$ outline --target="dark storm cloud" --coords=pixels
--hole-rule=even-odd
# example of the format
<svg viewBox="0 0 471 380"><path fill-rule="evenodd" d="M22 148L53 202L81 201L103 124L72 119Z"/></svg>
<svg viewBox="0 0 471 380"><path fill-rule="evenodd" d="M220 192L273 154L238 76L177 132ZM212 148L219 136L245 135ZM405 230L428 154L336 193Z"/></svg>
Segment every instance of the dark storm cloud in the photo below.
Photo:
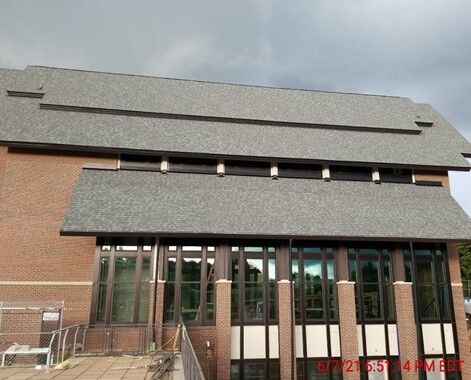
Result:
<svg viewBox="0 0 471 380"><path fill-rule="evenodd" d="M408 96L415 101L431 103L471 140L471 22L471 0L395 0L259 1L255 0L171 1L0 1L0 67L22 68L29 64L35 64L209 80L352 92L360 92Z"/></svg>

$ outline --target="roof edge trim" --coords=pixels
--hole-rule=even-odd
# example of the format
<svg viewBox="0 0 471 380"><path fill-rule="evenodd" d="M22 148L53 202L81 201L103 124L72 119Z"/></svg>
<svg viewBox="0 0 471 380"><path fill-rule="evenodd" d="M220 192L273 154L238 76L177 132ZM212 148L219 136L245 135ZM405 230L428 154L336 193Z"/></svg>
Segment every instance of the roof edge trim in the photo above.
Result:
<svg viewBox="0 0 471 380"><path fill-rule="evenodd" d="M327 240L331 241L335 240L344 241L377 241L400 242L471 242L471 239L460 239L420 238L412 237L400 238L388 237L366 236L330 236L282 235L261 235L239 234L228 234L202 233L175 233L153 232L143 232L135 231L129 232L125 231L117 232L89 231L67 230L60 229L60 236L92 236L115 237L151 237L174 238L211 238L215 239L224 238L251 239L256 238L260 239L277 240L295 239L304 240Z"/></svg>
<svg viewBox="0 0 471 380"><path fill-rule="evenodd" d="M421 133L420 129L403 129L391 127L390 128L380 127L375 127L348 125L338 125L316 124L275 120L255 119L226 117L202 115L169 113L119 109L81 106L57 104L43 103L39 104L40 109L47 110L69 112L77 112L101 114L127 116L156 118L201 121L259 125L265 125L287 127L310 128L347 130L354 131L363 131L385 133L410 134L417 135Z"/></svg>
<svg viewBox="0 0 471 380"><path fill-rule="evenodd" d="M125 149L117 147L90 146L86 145L71 145L61 144L39 143L0 140L0 145L4 145L15 148L63 151L74 151L96 153L129 154L158 155L172 155L186 157L211 158L234 159L238 159L242 160L247 159L258 161L279 161L295 163L330 163L340 165L375 166L393 168L408 168L426 170L466 171L467 172L471 171L471 166L445 166L423 165L396 163L388 163L372 161L339 161L323 159L290 158L284 157L275 157L236 155L229 155L212 153L210 154L198 152L167 151L135 149Z"/></svg>

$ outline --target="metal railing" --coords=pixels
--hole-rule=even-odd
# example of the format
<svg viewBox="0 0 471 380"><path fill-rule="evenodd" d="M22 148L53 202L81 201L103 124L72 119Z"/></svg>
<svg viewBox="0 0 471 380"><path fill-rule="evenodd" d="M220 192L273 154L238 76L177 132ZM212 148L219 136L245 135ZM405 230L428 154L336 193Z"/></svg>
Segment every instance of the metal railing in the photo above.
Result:
<svg viewBox="0 0 471 380"><path fill-rule="evenodd" d="M200 380L204 380L205 378L199 362L188 334L185 326L182 320L180 320L181 330L181 342L180 347L182 357L182 361L185 379Z"/></svg>

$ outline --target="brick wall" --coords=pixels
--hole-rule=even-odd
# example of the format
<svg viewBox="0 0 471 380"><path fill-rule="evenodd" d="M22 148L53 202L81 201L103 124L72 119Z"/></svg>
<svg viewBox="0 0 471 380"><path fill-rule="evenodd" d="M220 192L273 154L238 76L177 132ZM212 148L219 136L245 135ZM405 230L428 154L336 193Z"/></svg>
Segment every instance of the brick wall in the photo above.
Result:
<svg viewBox="0 0 471 380"><path fill-rule="evenodd" d="M98 155L60 152L46 152L30 150L22 150L0 147L0 235L2 260L0 260L0 300L9 301L66 301L64 317L65 323L88 320L89 314L93 261L95 252L95 237L63 237L59 235L60 227L81 168L86 163L116 163L116 157ZM67 285L73 281L75 285Z"/></svg>
<svg viewBox="0 0 471 380"><path fill-rule="evenodd" d="M231 328L231 286L232 282L227 280L218 280L216 283L216 330L217 334L216 345L217 369L217 380L230 380L230 362Z"/></svg>
<svg viewBox="0 0 471 380"><path fill-rule="evenodd" d="M446 171L425 171L415 170L414 172L415 180L418 181L437 181L442 182L442 184L448 191L450 190L450 186L448 174Z"/></svg>
<svg viewBox="0 0 471 380"><path fill-rule="evenodd" d="M340 339L342 360L351 361L358 361L358 344L356 315L355 298L355 283L347 281L337 281L338 297L339 301L338 305L339 311L339 319ZM344 371L343 376L344 380L360 380L360 373L356 371L350 372Z"/></svg>
<svg viewBox="0 0 471 380"><path fill-rule="evenodd" d="M289 379L296 378L294 373L296 368L293 364L293 352L293 317L291 284L289 280L278 281L278 297L279 319L279 346L280 368L280 377L283 379Z"/></svg>
<svg viewBox="0 0 471 380"><path fill-rule="evenodd" d="M417 329L416 325L413 304L414 306L412 283L398 281L394 283L395 304L397 323L397 328L400 351L400 361L404 363L414 363L418 356L417 333ZM414 371L403 371L402 376L403 380L412 380L416 379L417 375Z"/></svg>

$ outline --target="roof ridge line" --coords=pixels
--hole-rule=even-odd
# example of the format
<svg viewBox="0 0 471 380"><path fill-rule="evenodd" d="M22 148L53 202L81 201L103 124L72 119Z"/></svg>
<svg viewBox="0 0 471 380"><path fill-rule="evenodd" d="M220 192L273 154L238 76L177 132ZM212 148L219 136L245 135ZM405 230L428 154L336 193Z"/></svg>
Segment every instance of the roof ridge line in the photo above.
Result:
<svg viewBox="0 0 471 380"><path fill-rule="evenodd" d="M29 65L26 67L32 67L62 70L84 72L102 74L117 75L133 77L151 78L200 83L205 83L219 85L224 85L242 87L247 87L271 89L293 91L312 92L316 92L332 94L349 95L392 98L409 100L412 102L410 98L396 95L373 94L354 92L336 91L315 89L299 88L274 86L249 84L225 82L205 80L182 78L159 76L154 75L134 74L116 72L81 69L70 68L39 65Z"/></svg>

